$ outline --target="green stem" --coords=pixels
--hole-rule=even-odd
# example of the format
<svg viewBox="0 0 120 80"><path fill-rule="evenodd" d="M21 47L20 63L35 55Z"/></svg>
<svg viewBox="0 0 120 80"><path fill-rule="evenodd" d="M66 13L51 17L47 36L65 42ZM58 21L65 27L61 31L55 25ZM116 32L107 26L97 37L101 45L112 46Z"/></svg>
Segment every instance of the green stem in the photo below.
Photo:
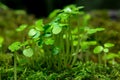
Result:
<svg viewBox="0 0 120 80"><path fill-rule="evenodd" d="M107 62L105 58L104 65L105 63L105 68L107 66ZM104 56L106 56L106 53L104 53Z"/></svg>
<svg viewBox="0 0 120 80"><path fill-rule="evenodd" d="M102 55L98 54L98 63L101 64L101 56Z"/></svg>
<svg viewBox="0 0 120 80"><path fill-rule="evenodd" d="M17 57L15 51L14 54L14 80L17 80Z"/></svg>
<svg viewBox="0 0 120 80"><path fill-rule="evenodd" d="M74 57L72 63L72 67L74 65L77 59L78 54L80 51L80 41L81 43L80 34L80 27L79 29L80 25L80 21L79 23L80 19L79 20L80 17L78 15L78 23L77 21L78 25L78 35L77 33L78 37L78 42L77 49L76 49Z"/></svg>
<svg viewBox="0 0 120 80"><path fill-rule="evenodd" d="M0 79L1 80L2 80L1 77L2 73L1 72L2 71L0 67Z"/></svg>

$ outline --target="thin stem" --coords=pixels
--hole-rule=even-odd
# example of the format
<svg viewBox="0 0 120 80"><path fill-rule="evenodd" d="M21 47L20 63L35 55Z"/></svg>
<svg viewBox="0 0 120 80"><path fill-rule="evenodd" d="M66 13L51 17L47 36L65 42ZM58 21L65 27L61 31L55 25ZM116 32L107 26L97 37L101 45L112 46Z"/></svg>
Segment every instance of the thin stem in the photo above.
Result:
<svg viewBox="0 0 120 80"><path fill-rule="evenodd" d="M17 80L17 57L15 51L14 54L14 80Z"/></svg>
<svg viewBox="0 0 120 80"><path fill-rule="evenodd" d="M101 64L101 56L102 55L98 54L98 63Z"/></svg>
<svg viewBox="0 0 120 80"><path fill-rule="evenodd" d="M77 59L78 54L80 50L80 41L81 43L80 34L80 27L79 29L80 25L80 21L79 23L80 19L79 20L80 17L78 15L78 35L77 33L78 37L78 43L76 51L72 62L72 66L73 66Z"/></svg>
<svg viewBox="0 0 120 80"><path fill-rule="evenodd" d="M104 65L105 63L105 68L107 66L107 62L105 58ZM104 53L104 56L106 56L106 53Z"/></svg>
<svg viewBox="0 0 120 80"><path fill-rule="evenodd" d="M0 79L1 80L2 80L1 77L2 73L1 72L2 71L0 67Z"/></svg>

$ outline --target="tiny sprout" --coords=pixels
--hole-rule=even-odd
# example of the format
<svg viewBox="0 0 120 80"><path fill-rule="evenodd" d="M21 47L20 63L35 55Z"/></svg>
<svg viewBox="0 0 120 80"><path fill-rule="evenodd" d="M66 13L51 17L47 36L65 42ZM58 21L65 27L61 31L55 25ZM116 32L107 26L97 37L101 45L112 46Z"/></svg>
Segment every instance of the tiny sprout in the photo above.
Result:
<svg viewBox="0 0 120 80"><path fill-rule="evenodd" d="M96 46L93 51L95 54L98 54L102 52L104 48L101 46Z"/></svg>
<svg viewBox="0 0 120 80"><path fill-rule="evenodd" d="M40 32L38 30L34 29L30 29L30 31L28 33L29 36L33 38L38 38L40 36Z"/></svg>
<svg viewBox="0 0 120 80"><path fill-rule="evenodd" d="M58 34L62 31L62 27L61 27L56 23L55 23L52 25L53 29L52 30L53 34Z"/></svg>
<svg viewBox="0 0 120 80"><path fill-rule="evenodd" d="M31 57L33 55L33 51L32 48L28 47L30 48L27 48L23 50L23 54L27 57Z"/></svg>
<svg viewBox="0 0 120 80"><path fill-rule="evenodd" d="M23 25L19 25L21 26L15 30L19 32L20 31L22 31L29 25L25 24L21 24Z"/></svg>
<svg viewBox="0 0 120 80"><path fill-rule="evenodd" d="M13 43L8 47L10 51L11 50L13 52L14 52L20 49L21 47L21 43L19 42L15 42Z"/></svg>

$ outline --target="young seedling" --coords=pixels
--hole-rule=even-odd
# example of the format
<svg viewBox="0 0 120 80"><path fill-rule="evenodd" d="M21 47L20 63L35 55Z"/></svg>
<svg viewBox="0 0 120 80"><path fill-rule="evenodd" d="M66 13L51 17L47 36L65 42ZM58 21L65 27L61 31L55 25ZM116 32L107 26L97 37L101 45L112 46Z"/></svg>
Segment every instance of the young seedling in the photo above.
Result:
<svg viewBox="0 0 120 80"><path fill-rule="evenodd" d="M96 45L97 42L93 42L87 41L89 35L96 33L97 31L101 31L105 29L101 28L91 29L88 27L88 20L90 19L90 15L87 14L80 10L84 7L77 7L74 5L70 5L61 10L58 10L50 14L50 18L53 18L53 20L46 24L43 24L43 20L41 19L37 20L33 25L29 27L28 37L26 41L22 41L24 42L21 44L20 43L20 47L24 46L27 48L23 49L23 54L28 57L30 57L33 55L33 51L35 51L37 55L39 49L42 49L44 53L43 65L47 66L47 69L49 69L53 68L58 71L62 70L63 69L73 67L77 61L78 54L82 51L89 48L92 45ZM9 48L11 51L16 52L19 48L16 49L16 44L15 42L13 46L12 44ZM22 25L16 30L19 31L23 31L26 27L28 25ZM77 25L72 25L72 21L74 18L77 23ZM88 60L89 54L88 57L85 59ZM84 19L82 22L81 18ZM37 47L38 49L38 50L36 49ZM18 41L17 44L18 46ZM14 57L16 56L15 54ZM75 33L74 31L75 29ZM87 53L87 51L85 52ZM87 56L87 54L85 55Z"/></svg>
<svg viewBox="0 0 120 80"><path fill-rule="evenodd" d="M21 47L21 43L19 42L15 42L13 43L8 47L9 49L9 51L10 49L12 53L13 51L14 61L14 80L17 80L17 53L16 55L18 49L19 50Z"/></svg>
<svg viewBox="0 0 120 80"><path fill-rule="evenodd" d="M29 44L28 43L27 41L23 43L19 42L15 42L11 44L8 48L10 48L8 49L12 51L10 52L13 52L14 62L14 80L17 80L17 51L20 50L21 47ZM31 57L33 55L33 51L32 48L28 47L27 48L23 50L23 54L27 57Z"/></svg>
<svg viewBox="0 0 120 80"><path fill-rule="evenodd" d="M105 55L109 52L109 48L113 47L115 45L111 43L105 43L104 46L102 46L100 45L95 47L93 51L95 53L93 54L98 54L99 56L98 57L98 61L101 62L101 58L99 54L102 52L104 52L104 56L107 56ZM106 62L108 61L104 60L105 66L107 66L107 63Z"/></svg>
<svg viewBox="0 0 120 80"><path fill-rule="evenodd" d="M114 66L117 62L116 63L115 58L120 58L119 55L120 54L112 53L108 53L105 57L104 55L104 59L109 61L110 64L112 64L113 68Z"/></svg>

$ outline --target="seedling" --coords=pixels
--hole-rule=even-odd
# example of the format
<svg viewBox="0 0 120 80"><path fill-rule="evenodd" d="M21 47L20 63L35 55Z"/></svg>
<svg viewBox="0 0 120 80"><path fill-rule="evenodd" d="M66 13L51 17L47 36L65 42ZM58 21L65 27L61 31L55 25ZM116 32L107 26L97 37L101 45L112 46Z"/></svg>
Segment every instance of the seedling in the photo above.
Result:
<svg viewBox="0 0 120 80"><path fill-rule="evenodd" d="M101 54L99 53L104 52L104 56L107 56L105 55L109 52L109 48L113 47L115 45L111 43L105 43L104 46L102 46L100 45L95 47L93 51L95 55L96 54ZM105 62L107 62L105 58L104 62L106 67L107 63ZM101 59L99 55L99 60L98 60L100 63Z"/></svg>
<svg viewBox="0 0 120 80"><path fill-rule="evenodd" d="M88 50L91 45L95 45L98 43L95 41L87 41L89 35L96 33L96 32L104 30L104 28L100 28L92 29L88 27L88 22L90 18L90 15L87 14L80 10L84 7L77 7L74 5L70 5L61 10L58 10L50 14L50 18L53 18L53 20L46 24L44 24L42 19L37 20L32 26L28 26L29 27L28 36L27 40L22 43L18 42L13 43L9 48L12 52L15 52L21 48L21 47L25 46L25 49L23 49L23 54L28 57L31 57L35 51L36 54L40 52L35 49L36 48L43 50L44 54L43 63L44 61L43 65L47 66L47 69L49 69L53 68L58 71L59 71L66 68L70 68L74 66L77 61L77 57L80 52L82 55L82 52ZM23 31L27 26L27 25L22 24L18 29L15 30L19 31ZM73 26L72 23L72 19L74 19L77 21L77 25ZM87 58L85 59L88 60L89 59L89 55L86 54ZM16 57L16 54L14 53L14 57ZM16 61L15 63L14 69L16 66ZM84 19L83 20L82 22L80 18ZM16 75L16 72L15 73Z"/></svg>

